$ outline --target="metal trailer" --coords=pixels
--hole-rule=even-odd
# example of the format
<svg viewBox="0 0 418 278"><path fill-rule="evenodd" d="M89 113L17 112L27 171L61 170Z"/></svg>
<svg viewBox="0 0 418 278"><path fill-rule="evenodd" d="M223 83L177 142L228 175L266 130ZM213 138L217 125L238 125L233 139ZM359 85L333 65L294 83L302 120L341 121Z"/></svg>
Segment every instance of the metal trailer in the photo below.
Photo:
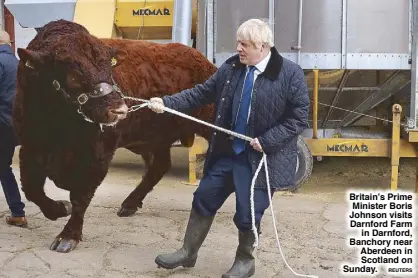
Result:
<svg viewBox="0 0 418 278"><path fill-rule="evenodd" d="M250 18L263 18L269 23L273 31L275 45L282 56L299 64L305 71L311 95L312 111L310 118L310 126L301 136L303 140L299 140L299 166L297 171L298 189L311 174L314 156L318 161L327 156L390 157L392 167L391 188L397 190L399 157L417 157L416 142L418 142L417 64L417 12L418 5L416 0L316 0L312 1L294 0L206 0L198 0L197 48L218 66L235 53L236 46L235 33L240 24ZM190 160L193 164L202 147L191 155ZM191 171L190 181L195 181L196 175Z"/></svg>

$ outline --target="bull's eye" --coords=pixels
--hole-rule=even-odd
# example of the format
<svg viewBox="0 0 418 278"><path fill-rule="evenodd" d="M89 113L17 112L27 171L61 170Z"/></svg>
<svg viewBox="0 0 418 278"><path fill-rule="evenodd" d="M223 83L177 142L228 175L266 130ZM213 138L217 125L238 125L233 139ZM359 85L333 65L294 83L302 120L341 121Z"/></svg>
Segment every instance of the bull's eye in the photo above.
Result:
<svg viewBox="0 0 418 278"><path fill-rule="evenodd" d="M72 88L77 89L81 88L82 84L82 83L78 77L74 74L70 73L71 74L68 74L66 79L67 85L68 87Z"/></svg>

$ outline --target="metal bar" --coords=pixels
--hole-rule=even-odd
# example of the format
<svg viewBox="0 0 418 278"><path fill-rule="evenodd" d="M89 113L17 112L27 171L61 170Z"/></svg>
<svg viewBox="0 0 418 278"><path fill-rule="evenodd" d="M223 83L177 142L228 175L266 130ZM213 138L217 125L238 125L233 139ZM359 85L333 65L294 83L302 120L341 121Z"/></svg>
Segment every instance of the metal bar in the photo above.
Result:
<svg viewBox="0 0 418 278"><path fill-rule="evenodd" d="M206 3L206 13L205 11L206 17L206 56L208 60L214 63L214 11L214 0L207 0Z"/></svg>
<svg viewBox="0 0 418 278"><path fill-rule="evenodd" d="M299 16L298 27L298 59L297 61L300 66L300 57L301 51L302 45L301 47L302 35L302 29L303 11L303 0L299 0L299 11L298 18Z"/></svg>
<svg viewBox="0 0 418 278"><path fill-rule="evenodd" d="M343 92L346 91L374 91L379 89L381 87L345 87L341 89ZM318 91L334 91L338 90L338 87L319 87ZM308 87L308 90L313 90L313 87Z"/></svg>
<svg viewBox="0 0 418 278"><path fill-rule="evenodd" d="M410 76L408 71L396 71L381 87L381 88L372 94L355 108L351 111L362 113L366 113L393 95L399 92L401 89L406 88L411 81ZM364 116L354 113L350 113L341 121L339 126L347 126L351 124L359 119Z"/></svg>
<svg viewBox="0 0 418 278"><path fill-rule="evenodd" d="M402 109L400 105L396 104L392 107L393 117L392 133L391 156L391 190L396 191L398 187L399 166L400 148L400 120Z"/></svg>
<svg viewBox="0 0 418 278"><path fill-rule="evenodd" d="M346 68L347 64L347 0L342 0L342 20L341 25L342 23L341 30L342 30L341 35L341 67L342 69Z"/></svg>
<svg viewBox="0 0 418 278"><path fill-rule="evenodd" d="M174 14L173 19L172 38L172 42L181 43L185 45L190 46L192 23L192 0L174 0Z"/></svg>
<svg viewBox="0 0 418 278"><path fill-rule="evenodd" d="M297 46L292 46L291 48L292 50L296 50L298 51L297 56L297 64L301 65L300 64L301 45L302 37L302 27L303 9L303 0L299 0L299 4L298 21L298 33Z"/></svg>
<svg viewBox="0 0 418 278"><path fill-rule="evenodd" d="M409 40L408 49L408 53L411 53L412 47L412 29L413 23L412 25L413 19L413 1L415 0L409 0L409 6L408 15L409 19L408 23L408 30L409 34L408 38Z"/></svg>
<svg viewBox="0 0 418 278"><path fill-rule="evenodd" d="M322 128L324 128L325 127L332 112L334 107L337 103L341 94L345 84L348 78L350 70L345 70L340 82L339 86L333 99L331 106L330 106L326 115L322 123Z"/></svg>
<svg viewBox="0 0 418 278"><path fill-rule="evenodd" d="M408 129L417 129L418 105L417 101L418 97L418 49L418 8L417 1L413 1L412 14L413 14L412 19L413 20L412 25L412 36L411 57L412 61L411 66L411 82L410 103L410 117L408 121Z"/></svg>
<svg viewBox="0 0 418 278"><path fill-rule="evenodd" d="M313 139L317 139L318 137L318 94L319 74L317 69L314 69L313 71L314 81L313 100Z"/></svg>
<svg viewBox="0 0 418 278"><path fill-rule="evenodd" d="M272 38L274 43L275 41L275 0L269 0L269 23L272 33L273 38Z"/></svg>
<svg viewBox="0 0 418 278"><path fill-rule="evenodd" d="M0 14L1 20L0 22L1 26L1 30L3 30L4 32L5 28L5 20L4 16L5 18L4 7L4 1L0 1Z"/></svg>
<svg viewBox="0 0 418 278"><path fill-rule="evenodd" d="M216 47L217 45L217 41L218 27L217 8L217 0L213 0L213 12L212 16L213 20L213 40L212 44L213 46L213 63L216 63L216 58L215 53L217 53Z"/></svg>
<svg viewBox="0 0 418 278"><path fill-rule="evenodd" d="M334 138L367 139L390 139L391 135L389 131L370 130L366 128L360 128L357 127L353 128L344 128L336 129L330 128L326 129L318 128L318 134L323 134L317 139L326 138ZM302 137L312 139L313 135L313 130L309 128L304 130L301 134ZM334 120L329 120L332 121Z"/></svg>

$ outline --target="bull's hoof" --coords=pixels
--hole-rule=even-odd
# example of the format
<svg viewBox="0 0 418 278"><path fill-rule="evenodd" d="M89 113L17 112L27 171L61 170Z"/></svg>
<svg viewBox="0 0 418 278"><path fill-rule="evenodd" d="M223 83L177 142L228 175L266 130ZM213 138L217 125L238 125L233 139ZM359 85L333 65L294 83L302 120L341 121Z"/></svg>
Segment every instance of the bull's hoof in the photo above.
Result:
<svg viewBox="0 0 418 278"><path fill-rule="evenodd" d="M72 211L72 206L71 202L64 200L59 200L61 201L57 201L59 202L64 206L66 215L64 216L68 216L71 215Z"/></svg>
<svg viewBox="0 0 418 278"><path fill-rule="evenodd" d="M67 253L75 249L79 242L76 240L70 239L56 238L50 246L50 250L62 253Z"/></svg>
<svg viewBox="0 0 418 278"><path fill-rule="evenodd" d="M118 211L117 214L119 217L127 217L131 216L135 214L137 210L137 208L126 208L122 206Z"/></svg>

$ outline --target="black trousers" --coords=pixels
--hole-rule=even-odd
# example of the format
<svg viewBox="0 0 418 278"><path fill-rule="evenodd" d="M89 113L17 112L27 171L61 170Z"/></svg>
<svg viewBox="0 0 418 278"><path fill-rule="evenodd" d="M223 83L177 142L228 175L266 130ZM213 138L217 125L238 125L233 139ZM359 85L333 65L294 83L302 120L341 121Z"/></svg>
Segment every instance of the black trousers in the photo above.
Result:
<svg viewBox="0 0 418 278"><path fill-rule="evenodd" d="M203 216L214 216L229 196L235 191L236 201L236 212L233 219L235 225L241 231L251 230L252 226L250 200L250 193L252 178L253 178L247 152L245 151L238 155L228 155L217 160L211 167L201 181L198 187L194 193L194 197L192 206ZM267 189L259 188L254 188L254 200L255 222L256 227L259 228L261 220L265 211L269 206L269 199Z"/></svg>

